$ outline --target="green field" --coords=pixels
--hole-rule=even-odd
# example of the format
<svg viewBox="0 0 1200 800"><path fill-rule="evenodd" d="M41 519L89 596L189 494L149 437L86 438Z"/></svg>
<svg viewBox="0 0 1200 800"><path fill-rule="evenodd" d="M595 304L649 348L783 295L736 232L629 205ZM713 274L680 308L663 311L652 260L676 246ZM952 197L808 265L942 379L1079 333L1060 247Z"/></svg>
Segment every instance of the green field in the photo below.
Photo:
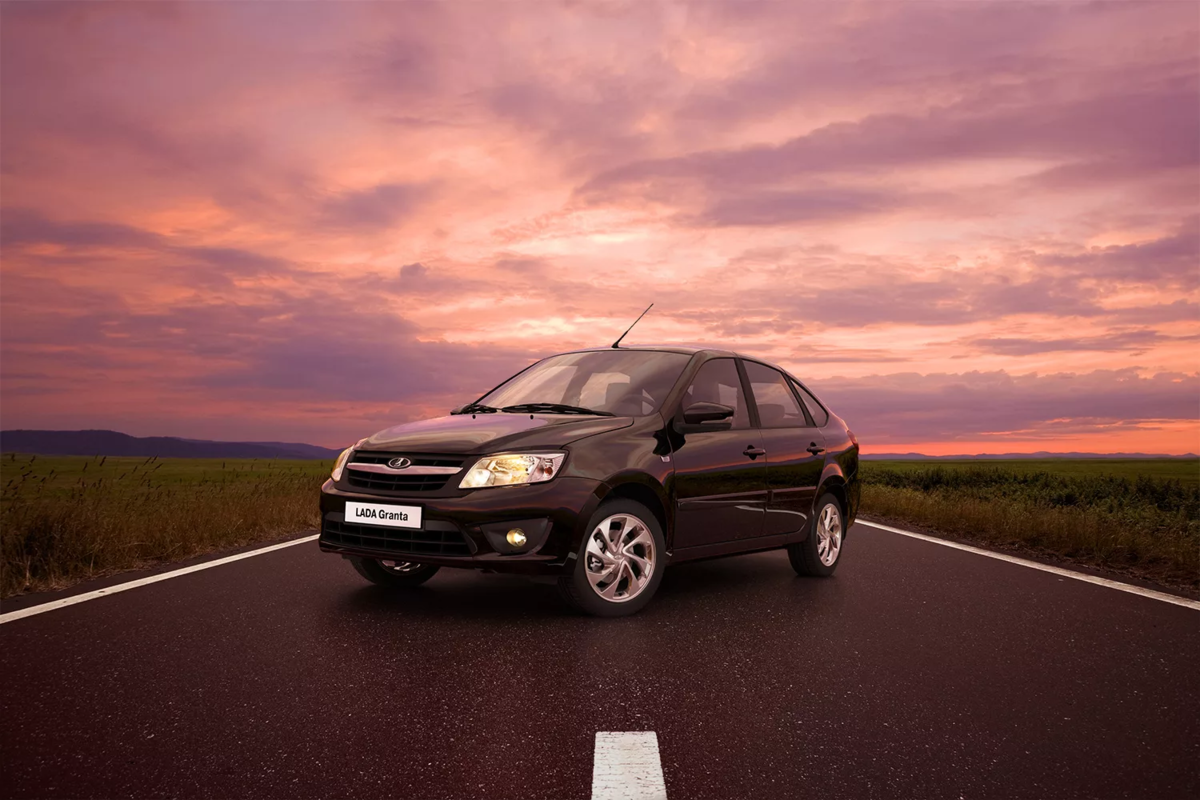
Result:
<svg viewBox="0 0 1200 800"><path fill-rule="evenodd" d="M318 490L332 464L318 461L49 457L5 454L0 460L0 551L3 567L0 596L63 586L98 575L183 559L213 551L281 539L318 525ZM1200 587L1200 463L1196 460L992 460L986 461L863 461L863 516L921 528L941 535L1088 564L1177 586Z"/></svg>
<svg viewBox="0 0 1200 800"><path fill-rule="evenodd" d="M0 553L3 565L0 596L62 586L101 574L187 558L212 551L281 538L318 524L318 490L332 464L321 461L270 461L259 459L192 459L53 457L5 454L0 459Z"/></svg>
<svg viewBox="0 0 1200 800"><path fill-rule="evenodd" d="M863 461L863 516L919 527L948 536L1100 567L1174 586L1200 589L1200 460L1074 460L922 461Z"/></svg>
<svg viewBox="0 0 1200 800"><path fill-rule="evenodd" d="M864 465L896 471L919 470L940 466L949 469L977 469L992 466L1010 471L1023 473L1044 472L1057 475L1073 476L1105 475L1133 479L1145 477L1176 480L1189 484L1200 484L1200 458L1177 459L1056 459L953 460L864 460Z"/></svg>

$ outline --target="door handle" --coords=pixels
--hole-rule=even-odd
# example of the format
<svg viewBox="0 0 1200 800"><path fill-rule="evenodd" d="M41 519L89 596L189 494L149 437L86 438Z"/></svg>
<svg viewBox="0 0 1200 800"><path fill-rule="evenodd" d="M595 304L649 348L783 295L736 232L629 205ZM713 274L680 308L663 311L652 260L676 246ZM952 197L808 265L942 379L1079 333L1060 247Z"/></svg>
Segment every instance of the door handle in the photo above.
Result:
<svg viewBox="0 0 1200 800"><path fill-rule="evenodd" d="M756 447L750 444L742 453L754 460L757 456L766 455L766 450L760 447Z"/></svg>
<svg viewBox="0 0 1200 800"><path fill-rule="evenodd" d="M824 448L820 447L814 442L807 448L807 451L814 455L817 455L824 452Z"/></svg>

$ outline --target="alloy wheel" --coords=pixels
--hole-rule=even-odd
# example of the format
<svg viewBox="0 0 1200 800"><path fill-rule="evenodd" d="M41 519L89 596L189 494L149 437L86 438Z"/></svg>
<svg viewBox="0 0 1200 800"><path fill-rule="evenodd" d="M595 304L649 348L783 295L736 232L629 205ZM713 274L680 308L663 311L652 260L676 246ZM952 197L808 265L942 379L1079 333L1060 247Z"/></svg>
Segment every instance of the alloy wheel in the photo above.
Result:
<svg viewBox="0 0 1200 800"><path fill-rule="evenodd" d="M607 601L619 603L631 600L639 595L650 582L654 574L656 554L653 534L643 521L630 514L615 514L601 521L590 533L585 551L587 579L596 594Z"/></svg>
<svg viewBox="0 0 1200 800"><path fill-rule="evenodd" d="M395 561L391 560L380 560L378 563L386 570L398 574L407 574L416 571L421 565L416 563Z"/></svg>
<svg viewBox="0 0 1200 800"><path fill-rule="evenodd" d="M839 510L832 504L826 504L822 510L817 525L817 555L822 564L827 567L832 566L837 560L842 542L842 527Z"/></svg>

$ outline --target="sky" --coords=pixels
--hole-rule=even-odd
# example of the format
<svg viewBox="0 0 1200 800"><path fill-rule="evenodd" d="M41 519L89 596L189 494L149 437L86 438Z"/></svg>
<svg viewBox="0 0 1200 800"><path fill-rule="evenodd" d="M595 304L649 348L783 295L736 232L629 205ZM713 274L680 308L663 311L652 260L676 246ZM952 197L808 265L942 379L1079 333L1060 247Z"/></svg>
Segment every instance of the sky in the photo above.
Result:
<svg viewBox="0 0 1200 800"><path fill-rule="evenodd" d="M1194 2L653 3L0 3L0 424L5 428L110 428L133 434L344 445L397 422L431 417L478 396L533 360L568 349L609 344L651 301L656 305L626 342L708 342L759 356L786 366L852 425L866 452L983 453L1058 451L1200 453L1200 15Z"/></svg>

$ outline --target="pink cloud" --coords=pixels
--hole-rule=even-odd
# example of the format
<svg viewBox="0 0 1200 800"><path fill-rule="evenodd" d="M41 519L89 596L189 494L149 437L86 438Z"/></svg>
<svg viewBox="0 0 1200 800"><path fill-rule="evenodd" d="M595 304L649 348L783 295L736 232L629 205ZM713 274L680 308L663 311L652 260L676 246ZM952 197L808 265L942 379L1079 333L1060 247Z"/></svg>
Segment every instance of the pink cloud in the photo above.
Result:
<svg viewBox="0 0 1200 800"><path fill-rule="evenodd" d="M927 445L1068 439L1079 449L1139 449L1136 437L1197 437L1195 340L1200 334L1200 106L1200 27L1186 4L759 4L536 4L309 4L284 10L269 4L7 4L0 8L0 234L3 427L115 427L131 433L343 442L398 420L439 412L473 396L541 354L609 342L647 302L658 304L633 337L641 341L712 341L774 358L829 392L835 408L878 441Z"/></svg>
<svg viewBox="0 0 1200 800"><path fill-rule="evenodd" d="M852 423L860 438L872 440L876 451L896 442L973 442L989 436L1001 440L1031 441L1051 439L1067 430L1074 435L1101 436L1115 428L1155 429L1166 423L1175 431L1195 420L1197 399L1200 395L1200 374L1161 373L1141 378L1134 369L1074 373L1011 375L1004 371L943 374L896 373L851 379L835 378L813 383L812 388ZM1175 443L1176 452L1196 451L1200 436L1193 435Z"/></svg>

